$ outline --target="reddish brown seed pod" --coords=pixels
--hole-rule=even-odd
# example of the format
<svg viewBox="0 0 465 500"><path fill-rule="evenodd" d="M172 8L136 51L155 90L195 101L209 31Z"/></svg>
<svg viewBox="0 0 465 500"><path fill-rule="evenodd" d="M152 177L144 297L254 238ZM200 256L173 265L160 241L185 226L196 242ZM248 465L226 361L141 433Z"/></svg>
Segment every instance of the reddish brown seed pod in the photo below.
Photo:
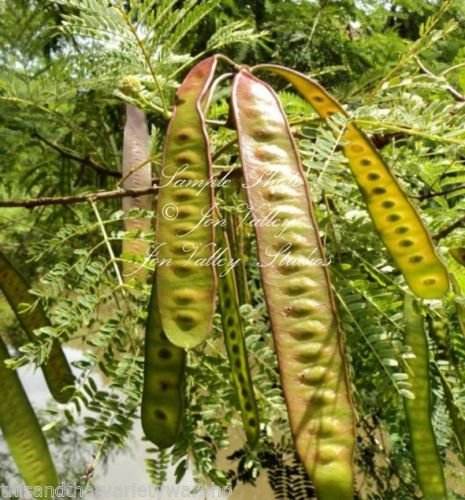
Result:
<svg viewBox="0 0 465 500"><path fill-rule="evenodd" d="M271 322L291 428L298 453L313 481L320 499L353 499L353 474L354 420L341 334L324 256L299 156L279 100L271 88L245 70L241 70L235 77L232 89L232 100L248 202L253 215L262 281Z"/></svg>

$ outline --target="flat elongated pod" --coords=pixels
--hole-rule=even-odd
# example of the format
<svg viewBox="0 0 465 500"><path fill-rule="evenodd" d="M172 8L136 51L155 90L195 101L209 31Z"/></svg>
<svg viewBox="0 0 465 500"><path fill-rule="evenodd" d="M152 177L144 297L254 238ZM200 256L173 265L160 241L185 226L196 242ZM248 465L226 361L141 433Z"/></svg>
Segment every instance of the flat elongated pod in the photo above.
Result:
<svg viewBox="0 0 465 500"><path fill-rule="evenodd" d="M21 274L5 255L0 250L0 287L30 341L38 341L34 335L34 330L51 324L40 305L38 305L31 311L21 313L18 306L23 303L34 303L34 299L29 292L29 285ZM54 342L47 361L42 367L43 373L50 391L55 400L61 403L65 403L69 400L73 393L73 387L75 380L62 348L58 342Z"/></svg>
<svg viewBox="0 0 465 500"><path fill-rule="evenodd" d="M9 359L9 354L6 346L0 337L0 429L19 472L27 485L40 487L43 495L36 498L53 498L52 492L46 490L46 486L53 488L58 487L58 479L48 446L36 416L16 372L6 367L5 360Z"/></svg>
<svg viewBox="0 0 465 500"><path fill-rule="evenodd" d="M197 64L188 74L176 93L176 105L168 128L164 151L157 210L157 246L159 267L157 271L158 300L163 328L171 342L181 347L192 348L201 343L210 332L215 308L216 286L215 270L212 257L214 252L214 228L210 222L213 217L212 171L208 140L201 103L214 75L216 58L210 57Z"/></svg>
<svg viewBox="0 0 465 500"><path fill-rule="evenodd" d="M432 413L431 396L429 377L429 360L427 340L424 325L424 320L417 302L412 295L406 293L404 299L405 331L405 343L409 345L416 358L408 361L412 372L411 381L411 390L415 396L414 400L404 399L405 408L418 483L426 500L443 500L447 498L447 493L442 466L438 451L431 420Z"/></svg>
<svg viewBox="0 0 465 500"><path fill-rule="evenodd" d="M122 183L124 189L137 189L148 188L152 185L151 176L151 165L148 161L150 156L149 147L149 133L145 113L134 106L126 105L126 120L124 132L122 176L128 176ZM148 270L143 267L144 259L148 257L149 241L141 239L124 239L122 247L123 255L132 255L140 257L140 262L133 263L125 261L123 265L123 278L127 280L133 277L144 282L148 276ZM152 195L147 195L135 198L129 197L123 198L122 205L123 210L126 214L133 208L152 210ZM124 219L125 231L147 233L151 231L151 220L147 218ZM131 170L135 170L129 176Z"/></svg>
<svg viewBox="0 0 465 500"><path fill-rule="evenodd" d="M247 356L242 321L239 309L239 299L234 270L232 254L225 234L223 234L223 230L218 224L217 229L217 242L219 253L218 263L219 291L219 301L224 338L227 352L231 367L233 381L240 408L243 424L249 444L253 445L257 442L259 433L259 418Z"/></svg>
<svg viewBox="0 0 465 500"><path fill-rule="evenodd" d="M143 430L148 439L160 448L168 448L174 444L180 429L184 412L185 400L185 377L186 355L185 350L174 345L168 340L162 329L156 291L156 271L155 271L147 318L145 341L144 381L141 412Z"/></svg>
<svg viewBox="0 0 465 500"><path fill-rule="evenodd" d="M300 160L284 114L277 97L271 88L245 70L241 70L234 79L232 90L232 100L246 191L253 216L258 248L259 265L279 363L280 374L296 449L314 484L320 500L353 499L353 475L354 419L341 336L328 273L324 264L324 256Z"/></svg>
<svg viewBox="0 0 465 500"><path fill-rule="evenodd" d="M348 123L341 137L343 144L343 152L347 159L352 172L366 202L368 211L383 242L413 292L418 296L424 298L441 298L446 292L449 285L446 268L437 255L430 237L421 219L391 171L367 136L352 123ZM322 118L326 119L333 115L348 116L341 105L323 88L318 83L298 72L276 65L260 65L255 68L267 70L286 78L296 88Z"/></svg>

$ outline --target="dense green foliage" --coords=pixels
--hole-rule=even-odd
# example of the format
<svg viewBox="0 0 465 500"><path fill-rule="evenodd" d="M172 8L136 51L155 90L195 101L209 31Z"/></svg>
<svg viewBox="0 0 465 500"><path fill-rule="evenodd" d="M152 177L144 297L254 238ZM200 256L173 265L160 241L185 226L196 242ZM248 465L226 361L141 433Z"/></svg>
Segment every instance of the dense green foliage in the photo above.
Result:
<svg viewBox="0 0 465 500"><path fill-rule="evenodd" d="M419 210L457 284L443 300L425 301L421 307L428 326L434 429L452 498L465 498L456 481L464 476L465 376L465 268L449 256L448 249L465 247L464 211L465 175L465 4L460 0L395 0L388 4L380 0L263 1L74 0L0 0L0 200L65 196L117 189L121 168L125 103L130 103L146 111L150 127L153 174L157 178L166 127L176 87L195 60L219 51L246 65L269 62L287 65L316 77L339 98L378 147ZM92 467L99 467L117 448L126 446L135 422L140 416L143 369L143 340L150 286L121 280L121 240L142 236L124 232L120 198L48 206L0 208L0 247L27 276L53 325L37 332L44 343L29 343L2 301L0 334L19 350L15 365L41 362L51 338L83 350L77 363L78 390L68 405L51 406L45 416L48 441L67 442L66 426L75 424L93 450ZM415 498L419 491L411 452L403 399L412 397L409 379L410 350L404 344L403 295L405 284L376 233L337 140L305 103L279 80L269 79L279 92L302 154L333 279L349 356L357 418L357 490L362 498L381 499ZM176 477L181 478L190 460L199 483L253 482L266 469L274 490L291 498L308 498L310 487L301 466L295 460L255 253L256 249L242 192L225 193L217 189L222 211L241 224L240 238L248 281L238 283L242 300L241 312L262 428L258 448L251 449L244 440L230 456L230 467L223 471L215 462L218 450L230 447L229 426L241 428L240 413L224 343L220 315L215 315L213 335L187 355L187 409L180 437L172 451L148 451L146 468L155 483L165 480L168 463L176 464ZM226 94L221 87L209 113L213 149L215 174L239 166L233 131L217 124L228 122ZM132 210L129 217L154 216L151 211Z"/></svg>

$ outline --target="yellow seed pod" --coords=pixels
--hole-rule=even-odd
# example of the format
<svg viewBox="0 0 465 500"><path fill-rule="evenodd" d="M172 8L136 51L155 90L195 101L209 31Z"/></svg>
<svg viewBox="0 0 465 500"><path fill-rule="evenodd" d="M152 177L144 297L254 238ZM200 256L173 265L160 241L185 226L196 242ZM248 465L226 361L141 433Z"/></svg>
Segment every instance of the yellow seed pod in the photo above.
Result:
<svg viewBox="0 0 465 500"><path fill-rule="evenodd" d="M429 235L421 219L389 168L367 136L352 123L347 123L340 133L344 154L347 158L352 172L366 202L368 211L383 242L411 289L417 296L429 299L442 297L449 288L448 271L437 255ZM259 65L254 68L270 71L283 77L295 86L295 87L323 119L338 115L346 118L347 114L339 103L318 83L298 72L276 65Z"/></svg>

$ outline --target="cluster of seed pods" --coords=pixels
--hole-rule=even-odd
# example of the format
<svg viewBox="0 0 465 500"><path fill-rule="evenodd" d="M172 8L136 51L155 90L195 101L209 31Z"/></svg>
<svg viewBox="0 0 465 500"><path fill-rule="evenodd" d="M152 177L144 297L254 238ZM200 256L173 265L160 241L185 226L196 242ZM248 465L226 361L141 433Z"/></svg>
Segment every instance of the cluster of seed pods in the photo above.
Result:
<svg viewBox="0 0 465 500"><path fill-rule="evenodd" d="M405 342L411 349L416 357L408 362L412 373L411 380L412 385L411 390L415 396L414 400L405 399L404 401L418 483L426 500L442 500L447 499L447 493L441 461L438 451L431 420L432 416L431 391L429 379L429 357L427 339L424 324L424 320L418 303L412 295L406 293L404 298L405 334Z"/></svg>
<svg viewBox="0 0 465 500"><path fill-rule="evenodd" d="M0 250L0 287L19 321L23 329L30 341L34 342L38 341L34 334L34 330L42 327L49 326L49 321L39 303L33 309L26 312L19 312L19 304L32 304L35 299L29 292L29 285L21 274L5 255ZM42 367L45 379L51 393L55 400L61 403L68 402L74 391L74 384L75 380L62 348L58 342L54 342L47 361Z"/></svg>
<svg viewBox="0 0 465 500"><path fill-rule="evenodd" d="M347 123L341 135L343 150L353 174L366 202L368 211L383 242L413 292L419 297L430 299L443 297L449 285L447 270L437 255L431 239L418 214L387 165L364 133L352 123ZM324 120L336 115L347 118L347 114L339 103L323 88L316 82L300 73L281 66L280 65L258 65L254 68L270 71L287 79L312 106Z"/></svg>
<svg viewBox="0 0 465 500"><path fill-rule="evenodd" d="M145 113L134 106L126 105L126 121L124 131L123 156L122 170L123 180L122 185L124 189L137 189L148 188L152 185L149 146L149 133ZM125 260L123 264L123 277L126 281L134 277L144 283L148 276L148 270L143 265L144 260L148 257L149 241L141 238L123 239L122 249L123 255L135 255L141 258L142 262L133 263ZM122 203L123 210L126 214L133 208L152 210L152 195L147 195L134 198L130 197L124 197ZM151 231L151 222L149 218L127 218L124 223L126 231L136 233L140 232L145 234Z"/></svg>
<svg viewBox="0 0 465 500"><path fill-rule="evenodd" d="M282 383L297 451L311 477L320 500L353 499L354 417L343 342L329 276L307 185L298 153L283 110L274 91L245 68L236 67L231 100L248 203L254 222L262 281L277 352ZM201 343L209 333L215 305L216 277L213 262L215 213L213 201L211 162L204 110L211 97L217 58L213 56L197 64L189 73L177 91L175 108L166 137L157 211L157 280L153 290L147 331L143 423L148 438L163 447L173 443L179 428L183 404L184 348L192 348ZM344 153L363 195L377 231L413 291L421 298L439 298L448 290L448 276L416 211L371 142L356 126L349 122L340 130ZM258 415L247 359L239 309L237 284L232 270L219 264L217 272L220 277L219 302L226 345L244 425L249 442L254 445L258 437ZM275 65L260 65L253 69L265 69L287 78L325 120L333 115L347 116L340 104L314 81L294 71ZM225 235L220 227L215 235L219 245L231 259L231 250ZM416 471L421 477L428 468L421 452ZM424 414L430 415L427 408L422 408L422 417L416 420L425 429ZM415 408L407 409L412 423L415 419ZM418 389L419 399L424 398L423 388ZM429 471L438 473L432 464Z"/></svg>
<svg viewBox="0 0 465 500"><path fill-rule="evenodd" d="M340 332L329 277L324 264L324 255L299 157L286 119L278 99L270 87L242 68L235 77L232 88L232 103L248 202L254 218L261 275L278 357L280 373L296 448L315 486L319 499L353 499L353 476L354 418Z"/></svg>
<svg viewBox="0 0 465 500"><path fill-rule="evenodd" d="M0 412L0 428L6 443L21 475L27 485L31 487L38 487L33 490L35 498L55 498L52 489L58 486L58 479L46 440L43 434L39 423L16 372L6 367L5 361L9 359L9 354L6 346L0 337L0 391L1 395Z"/></svg>
<svg viewBox="0 0 465 500"><path fill-rule="evenodd" d="M185 403L185 376L186 354L185 350L174 345L168 340L162 329L156 291L156 272L155 272L149 305L145 339L144 383L141 410L142 427L148 439L160 448L166 448L173 445L181 427Z"/></svg>
<svg viewBox="0 0 465 500"><path fill-rule="evenodd" d="M209 182L212 177L211 159L202 105L202 101L212 81L217 62L216 56L212 56L200 62L190 71L177 91L175 108L168 128L160 177L157 213L157 249L158 301L163 329L170 341L180 347L191 348L201 343L210 332L215 308L216 278L213 260L214 249L213 204L213 185Z"/></svg>
<svg viewBox="0 0 465 500"><path fill-rule="evenodd" d="M217 240L218 250L222 253L218 263L219 291L219 304L221 313L222 325L226 348L231 367L232 376L246 434L249 444L253 446L257 442L259 434L259 418L247 356L242 321L239 308L239 296L237 288L234 269L230 264L233 260L227 237L218 224L217 229Z"/></svg>

